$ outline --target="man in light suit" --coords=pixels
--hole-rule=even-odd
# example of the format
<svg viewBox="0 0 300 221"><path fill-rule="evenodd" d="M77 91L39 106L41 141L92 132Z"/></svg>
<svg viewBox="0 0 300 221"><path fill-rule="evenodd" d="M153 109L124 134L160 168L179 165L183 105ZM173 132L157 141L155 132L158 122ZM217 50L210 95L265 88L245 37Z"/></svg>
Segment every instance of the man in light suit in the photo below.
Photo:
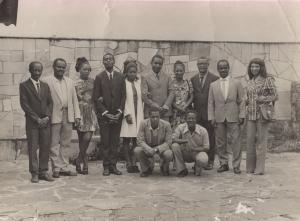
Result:
<svg viewBox="0 0 300 221"><path fill-rule="evenodd" d="M70 146L71 142L72 133L73 125L78 126L80 122L80 111L77 97L73 81L69 77L64 76L66 69L67 64L65 60L61 58L56 58L53 63L54 76L50 76L44 79L48 84L51 91L53 102L53 107L51 123L51 139L50 158L52 165L53 177L58 179L61 175L72 176L76 176L77 174L74 168L68 162L64 157L62 150Z"/></svg>
<svg viewBox="0 0 300 221"><path fill-rule="evenodd" d="M155 109L159 110L162 119L169 121L170 116L172 116L172 104L174 97L174 93L171 82L171 77L161 72L164 60L162 56L158 55L154 55L151 61L152 70L151 73L147 73L146 75L142 77L142 97L145 104L144 109L144 113L145 119L149 117L149 109Z"/></svg>
<svg viewBox="0 0 300 221"><path fill-rule="evenodd" d="M94 83L93 98L95 105L98 118L99 125L100 127L101 141L103 145L103 175L108 177L111 173L117 175L123 174L117 168L118 147L119 143L120 134L122 118L125 104L126 96L126 91L125 82L124 78L122 74L114 70L114 66L115 60L113 54L108 53L103 56L103 62L105 70L96 76Z"/></svg>
<svg viewBox="0 0 300 221"><path fill-rule="evenodd" d="M231 147L233 154L233 160L232 162L235 175L241 173L240 167L241 157L240 134L240 124L243 124L245 116L245 112L243 98L243 88L241 83L237 80L229 77L229 64L227 60L220 60L217 65L217 68L221 78L218 80L212 83L209 92L208 113L208 117L215 129L216 139L216 143L220 164L218 171L219 172L229 171L228 160L228 152L227 148Z"/></svg>
<svg viewBox="0 0 300 221"><path fill-rule="evenodd" d="M36 61L30 63L29 68L29 72L31 73L31 77L26 81L20 84L20 103L22 108L25 113L26 121L26 133L28 144L29 166L29 170L32 176L31 181L33 183L38 183L39 180L54 181L52 177L47 173L48 169L49 154L50 142L50 123L52 112L52 108L53 104L50 90L47 84L39 80L42 73L43 67L41 63ZM39 156L36 154L39 148Z"/></svg>
<svg viewBox="0 0 300 221"><path fill-rule="evenodd" d="M136 156L140 163L141 171L140 177L146 177L152 174L154 167L154 155L157 154L160 158L160 169L163 176L169 176L169 163L173 158L173 154L170 148L172 143L172 131L170 123L164 120L160 120L160 114L159 110L155 109L149 110L150 118L145 120L141 122L138 133L137 138L137 146L134 151Z"/></svg>
<svg viewBox="0 0 300 221"><path fill-rule="evenodd" d="M197 113L197 123L206 129L209 135L209 139L210 147L208 153L208 158L209 158L207 166L203 169L211 170L213 167L215 156L215 135L213 126L210 123L208 119L208 99L210 84L218 79L218 77L208 71L209 63L209 59L204 57L200 57L197 62L197 66L200 73L191 78L192 86L193 84L194 97L193 102L195 110Z"/></svg>

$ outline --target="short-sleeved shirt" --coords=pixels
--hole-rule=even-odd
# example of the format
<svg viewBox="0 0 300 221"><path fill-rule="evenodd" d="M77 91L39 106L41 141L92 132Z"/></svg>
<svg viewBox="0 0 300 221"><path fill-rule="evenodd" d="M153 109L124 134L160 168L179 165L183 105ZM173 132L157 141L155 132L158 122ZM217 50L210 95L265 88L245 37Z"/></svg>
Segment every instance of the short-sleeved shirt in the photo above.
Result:
<svg viewBox="0 0 300 221"><path fill-rule="evenodd" d="M177 126L172 136L173 140L178 139L184 139L188 141L187 145L191 150L198 151L204 151L209 149L209 138L207 130L203 127L197 124L196 123L196 127L193 133L191 133L186 122Z"/></svg>

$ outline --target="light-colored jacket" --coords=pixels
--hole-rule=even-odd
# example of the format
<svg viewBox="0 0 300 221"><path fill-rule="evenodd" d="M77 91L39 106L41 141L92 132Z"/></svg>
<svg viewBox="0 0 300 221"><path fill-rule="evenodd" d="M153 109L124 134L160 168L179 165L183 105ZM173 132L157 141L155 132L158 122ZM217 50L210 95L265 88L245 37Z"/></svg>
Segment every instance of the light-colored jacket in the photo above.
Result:
<svg viewBox="0 0 300 221"><path fill-rule="evenodd" d="M141 122L144 118L143 109L142 99L141 90L141 80L139 79L133 82L137 91L137 118L135 115L134 101L133 96L132 83L127 80L125 80L126 90L126 98L124 111L121 130L120 137L137 137L138 129ZM131 115L132 120L133 122L132 124L128 124L125 118L126 115Z"/></svg>
<svg viewBox="0 0 300 221"><path fill-rule="evenodd" d="M59 92L60 91L55 82L57 79L53 76L49 76L43 79L48 84L50 89L53 102L53 107L51 123L53 124L62 122L63 109L61 96ZM75 121L75 117L81 119L79 106L75 88L74 85L73 80L65 76L64 77L64 78L66 82L68 94L67 93L68 99L68 121L69 123L73 123Z"/></svg>
<svg viewBox="0 0 300 221"><path fill-rule="evenodd" d="M226 118L227 122L238 122L240 118L245 118L245 107L243 97L244 91L241 82L233 78L229 78L228 94L226 99L225 99L221 89L221 81L220 79L212 83L210 86L208 102L208 120L214 120L219 123L224 122Z"/></svg>

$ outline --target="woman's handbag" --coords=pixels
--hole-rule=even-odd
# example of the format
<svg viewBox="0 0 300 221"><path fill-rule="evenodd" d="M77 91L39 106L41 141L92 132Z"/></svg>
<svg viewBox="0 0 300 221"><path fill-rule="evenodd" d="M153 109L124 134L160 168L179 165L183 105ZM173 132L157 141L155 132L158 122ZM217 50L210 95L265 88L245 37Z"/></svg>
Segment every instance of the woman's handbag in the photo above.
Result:
<svg viewBox="0 0 300 221"><path fill-rule="evenodd" d="M260 108L261 116L264 121L270 121L274 120L274 112L275 114L274 106L274 102L265 102L267 103L260 104ZM263 96L268 96L272 95L272 91L271 90L267 85L267 80L266 78L264 85L262 89L262 92Z"/></svg>

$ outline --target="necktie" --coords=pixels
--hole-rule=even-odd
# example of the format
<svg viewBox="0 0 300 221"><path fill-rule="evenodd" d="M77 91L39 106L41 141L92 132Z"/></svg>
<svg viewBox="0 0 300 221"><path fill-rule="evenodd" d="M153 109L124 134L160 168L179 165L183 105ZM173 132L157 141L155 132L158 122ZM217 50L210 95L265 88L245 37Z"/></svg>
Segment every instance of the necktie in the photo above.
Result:
<svg viewBox="0 0 300 221"><path fill-rule="evenodd" d="M112 78L112 73L110 73L109 75L109 79L111 82Z"/></svg>
<svg viewBox="0 0 300 221"><path fill-rule="evenodd" d="M201 76L200 77L200 86L201 90L203 86L203 78L205 77Z"/></svg>
<svg viewBox="0 0 300 221"><path fill-rule="evenodd" d="M40 84L38 83L36 83L37 89L37 93L39 97L40 95Z"/></svg>

